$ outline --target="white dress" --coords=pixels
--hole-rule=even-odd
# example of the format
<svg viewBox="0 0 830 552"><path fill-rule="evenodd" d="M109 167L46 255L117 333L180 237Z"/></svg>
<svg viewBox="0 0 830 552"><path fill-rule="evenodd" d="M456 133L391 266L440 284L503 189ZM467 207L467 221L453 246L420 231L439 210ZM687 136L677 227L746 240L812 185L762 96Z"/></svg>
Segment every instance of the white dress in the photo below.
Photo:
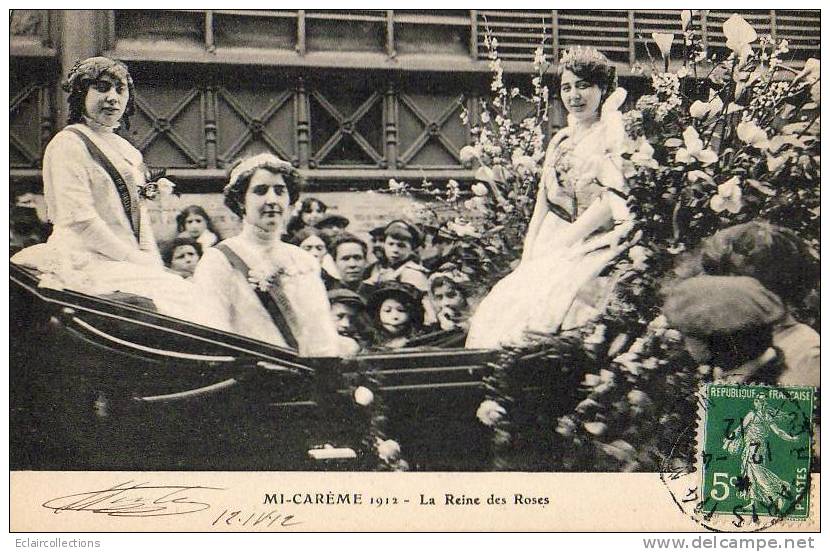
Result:
<svg viewBox="0 0 830 552"><path fill-rule="evenodd" d="M144 167L141 153L111 129L88 120L87 124L75 124L58 133L47 146L43 160L44 191L48 215L53 224L53 231L46 243L26 248L11 258L11 262L40 270L40 286L60 289L70 289L93 295L102 295L121 292L150 298L161 313L212 327L216 312L191 283L163 267L146 208L138 196L138 187L144 184ZM92 157L83 140L68 128L82 132L96 144L122 177L128 189L132 208L129 217L111 177ZM131 219L138 224L137 238Z"/></svg>
<svg viewBox="0 0 830 552"><path fill-rule="evenodd" d="M267 233L250 224L243 224L242 232L237 236L224 240L220 244L228 247L242 259L252 272L263 274L279 271L279 284L296 315L299 328L295 330L300 355L324 357L337 356L351 349L338 334L330 315L330 306L320 272L320 265L315 258L298 247L281 241L277 236ZM259 299L247 277L231 265L225 254L215 246L205 251L194 273L193 280L208 295L217 299L220 304L221 323L235 333L279 346L287 347L286 340Z"/></svg>
<svg viewBox="0 0 830 552"><path fill-rule="evenodd" d="M625 195L624 187L618 184L613 189L601 184L597 176L597 163L603 163L603 170L607 170L606 139L609 130L603 122L598 122L578 141L571 139L570 127L562 130L552 140L546 156L541 185L544 192L537 201L546 201L548 208L536 237L517 268L493 287L472 315L466 346L470 348L495 348L505 345L519 345L527 341L528 333L553 334L560 330L579 326L598 316L605 308L613 288L609 278L598 276L609 263L608 248L584 254L577 251L585 240L569 246L558 244L559 238L577 218L596 202L606 199L606 194ZM590 240L614 228L614 217L609 215L605 224L589 235ZM614 180L622 181L620 173Z"/></svg>

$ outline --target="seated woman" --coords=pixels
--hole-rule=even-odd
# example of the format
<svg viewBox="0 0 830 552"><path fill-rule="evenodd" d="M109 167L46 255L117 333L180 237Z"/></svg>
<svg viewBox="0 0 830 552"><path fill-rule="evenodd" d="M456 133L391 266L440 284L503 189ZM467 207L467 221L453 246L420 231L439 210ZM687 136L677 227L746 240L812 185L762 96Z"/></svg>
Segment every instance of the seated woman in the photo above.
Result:
<svg viewBox="0 0 830 552"><path fill-rule="evenodd" d="M627 246L626 239L633 227L633 216L628 207L627 188L617 155L626 134L619 109L626 96L625 90L616 87L615 68L602 53L593 48L576 47L563 53L559 68L560 97L568 114L568 126L557 133L549 144L534 209L527 231L520 265L492 288L471 317L466 346L470 348L495 348L505 345L521 345L535 334L554 334L561 330L583 325L603 312L614 287L614 281L601 275Z"/></svg>
<svg viewBox="0 0 830 552"><path fill-rule="evenodd" d="M230 168L229 179L224 191L226 204L243 222L241 233L206 250L195 271L194 280L206 293L220 301L221 322L236 333L266 342L295 349L303 356L336 356L352 352L353 347L348 346L337 332L330 315L330 307L320 273L320 265L310 254L293 245L281 241L286 219L299 193L300 177L291 164L270 153L262 153L238 162Z"/></svg>
<svg viewBox="0 0 830 552"><path fill-rule="evenodd" d="M147 170L140 152L114 131L120 126L129 127L129 117L135 110L133 81L124 63L104 57L94 57L75 63L62 86L68 94L68 125L49 142L43 157L43 176L48 215L54 226L47 243L26 248L11 259L14 263L37 269L42 273L40 285L61 289L66 288L93 295L126 294L149 298L160 313L207 325L215 325L214 310L193 285L164 269L144 201Z"/></svg>
<svg viewBox="0 0 830 552"><path fill-rule="evenodd" d="M663 310L669 325L683 333L687 348L694 359L702 364L708 364L723 370L715 378L737 383L780 384L784 366L780 352L773 347L773 328L787 313L779 297L752 278L739 276L711 276L703 275L684 280L670 289Z"/></svg>

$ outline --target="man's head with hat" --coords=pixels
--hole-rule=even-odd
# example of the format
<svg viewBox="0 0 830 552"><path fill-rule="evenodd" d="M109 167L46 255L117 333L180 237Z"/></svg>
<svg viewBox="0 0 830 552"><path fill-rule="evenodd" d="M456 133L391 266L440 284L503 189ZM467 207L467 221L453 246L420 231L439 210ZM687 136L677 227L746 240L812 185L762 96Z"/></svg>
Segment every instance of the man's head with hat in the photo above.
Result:
<svg viewBox="0 0 830 552"><path fill-rule="evenodd" d="M670 325L684 334L688 350L697 361L710 363L726 368L733 368L762 355L771 346L773 326L785 317L786 311L780 298L753 278L741 276L714 276L704 275L687 279L674 286L668 291L663 311Z"/></svg>
<svg viewBox="0 0 830 552"><path fill-rule="evenodd" d="M422 292L412 285L407 283L395 281L386 281L371 296L368 303L368 312L378 327L388 334L395 336L401 336L419 330L423 324L424 313L422 303Z"/></svg>

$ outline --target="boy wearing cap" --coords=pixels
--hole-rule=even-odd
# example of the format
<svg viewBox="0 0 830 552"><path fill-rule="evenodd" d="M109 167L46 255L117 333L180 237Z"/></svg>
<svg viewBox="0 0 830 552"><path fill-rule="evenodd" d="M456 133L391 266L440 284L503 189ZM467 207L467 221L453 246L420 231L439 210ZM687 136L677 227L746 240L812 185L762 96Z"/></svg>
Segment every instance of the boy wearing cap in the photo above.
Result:
<svg viewBox="0 0 830 552"><path fill-rule="evenodd" d="M401 219L391 221L384 229L383 258L378 260L371 268L370 274L366 282L375 285L390 281L396 281L410 284L426 295L430 289L428 281L429 271L418 262L415 250L422 242L422 235L417 226ZM426 324L432 324L435 320L434 310L429 300L425 297L423 303Z"/></svg>
<svg viewBox="0 0 830 552"><path fill-rule="evenodd" d="M356 293L350 290L342 288L340 289L333 289L328 292L328 296L331 306L331 316L339 335L354 341L356 349L364 348L371 341L368 336L369 332L366 317L366 301Z"/></svg>

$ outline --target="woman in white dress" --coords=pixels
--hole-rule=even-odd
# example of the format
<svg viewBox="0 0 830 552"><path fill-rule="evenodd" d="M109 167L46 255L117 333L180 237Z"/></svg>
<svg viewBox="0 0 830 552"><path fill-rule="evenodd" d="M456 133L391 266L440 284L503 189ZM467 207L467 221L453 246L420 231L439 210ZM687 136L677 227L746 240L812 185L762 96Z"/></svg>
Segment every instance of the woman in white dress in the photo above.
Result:
<svg viewBox="0 0 830 552"><path fill-rule="evenodd" d="M12 258L12 262L40 270L40 286L75 290L94 295L102 295L120 292L150 298L160 313L207 325L213 325L214 312L190 283L164 268L142 195L146 185L147 170L140 152L114 131L121 125L128 126L130 116L135 110L133 82L124 63L104 57L94 57L75 63L62 87L69 93L69 124L50 141L43 157L43 182L48 215L55 227L47 242L23 250Z"/></svg>
<svg viewBox="0 0 830 552"><path fill-rule="evenodd" d="M537 199L526 237L521 262L514 272L496 284L480 305L471 319L467 348L490 348L524 343L532 333L549 334L583 324L601 313L614 285L609 279L599 277L604 268L626 247L624 240L633 227L629 210L619 154L625 137L621 114L618 110L625 98L625 91L616 87L615 71L605 56L595 49L578 47L564 53L559 66L560 95L568 114L568 125L554 136L548 148Z"/></svg>
<svg viewBox="0 0 830 552"><path fill-rule="evenodd" d="M321 276L320 264L311 254L294 245L281 241L290 207L296 201L299 191L299 175L292 165L270 153L262 153L241 161L231 168L228 183L225 188L225 203L243 222L241 233L206 250L194 273L194 280L207 295L218 300L221 306L221 323L236 333L273 344L299 350L299 355L322 357L345 355L356 352L354 341L338 335L330 314L330 306Z"/></svg>

